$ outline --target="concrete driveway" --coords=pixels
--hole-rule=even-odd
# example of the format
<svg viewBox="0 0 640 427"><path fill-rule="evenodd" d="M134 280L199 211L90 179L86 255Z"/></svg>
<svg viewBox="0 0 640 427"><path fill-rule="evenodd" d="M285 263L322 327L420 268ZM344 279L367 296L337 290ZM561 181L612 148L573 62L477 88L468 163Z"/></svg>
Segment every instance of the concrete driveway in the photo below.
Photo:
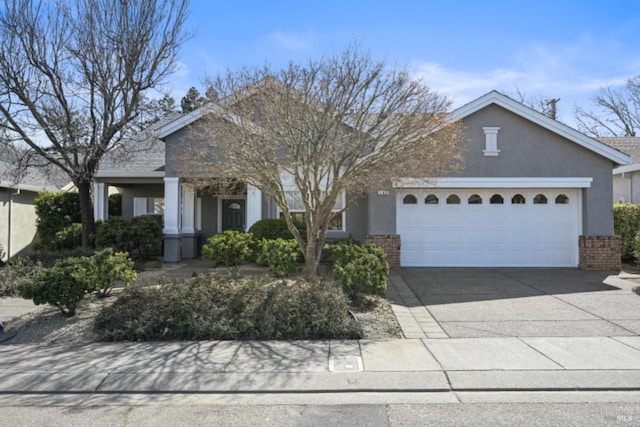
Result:
<svg viewBox="0 0 640 427"><path fill-rule="evenodd" d="M635 336L640 335L640 297L632 290L640 285L640 276L611 275L574 269L462 268L407 268L400 271L400 276L416 296L411 304L422 305L449 337L542 337Z"/></svg>

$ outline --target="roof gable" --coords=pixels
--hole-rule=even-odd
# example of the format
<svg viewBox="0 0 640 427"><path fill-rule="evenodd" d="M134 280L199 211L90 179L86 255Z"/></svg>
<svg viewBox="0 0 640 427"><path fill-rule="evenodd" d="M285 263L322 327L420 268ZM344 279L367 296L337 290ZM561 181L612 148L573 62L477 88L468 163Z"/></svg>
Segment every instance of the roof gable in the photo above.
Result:
<svg viewBox="0 0 640 427"><path fill-rule="evenodd" d="M460 120L490 105L495 104L546 129L559 135L589 150L618 164L624 165L631 163L631 158L627 155L597 140L587 136L560 122L552 119L494 90L466 104L452 112L451 116L453 120Z"/></svg>

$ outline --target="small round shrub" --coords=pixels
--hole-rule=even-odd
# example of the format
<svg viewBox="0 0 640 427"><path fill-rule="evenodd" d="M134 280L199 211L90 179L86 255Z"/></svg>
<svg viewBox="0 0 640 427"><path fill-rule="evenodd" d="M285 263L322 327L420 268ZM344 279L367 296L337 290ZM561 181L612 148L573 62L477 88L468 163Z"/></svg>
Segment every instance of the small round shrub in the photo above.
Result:
<svg viewBox="0 0 640 427"><path fill-rule="evenodd" d="M336 258L332 270L335 278L343 284L345 291L352 301L357 302L361 300L363 295L371 294L376 295L383 295L386 289L389 272L389 266L385 259L385 255L382 249L374 245L359 246L355 245L342 245L341 250L335 252Z"/></svg>
<svg viewBox="0 0 640 427"><path fill-rule="evenodd" d="M118 281L127 284L137 280L137 274L134 269L134 264L133 260L129 259L128 254L124 252L114 252L110 247L96 253L92 257L83 258L83 267L85 270L85 276L88 283L87 292L96 292L99 298L109 296L113 288Z"/></svg>
<svg viewBox="0 0 640 427"><path fill-rule="evenodd" d="M27 299L32 299L35 304L39 305L47 303L60 309L63 315L70 317L75 315L77 306L87 292L89 285L85 274L85 270L82 265L83 261L81 258L68 258L59 260L50 268L38 274L30 281L25 282L19 285L18 290L21 297Z"/></svg>
<svg viewBox="0 0 640 427"><path fill-rule="evenodd" d="M61 191L59 192L44 192L38 194L34 201L37 218L37 227L38 235L40 240L39 245L42 249L55 249L56 233L68 227L72 224L81 222L80 213L80 202L78 193Z"/></svg>
<svg viewBox="0 0 640 427"><path fill-rule="evenodd" d="M232 275L236 277L240 264L244 261L250 260L253 254L254 240L251 233L243 233L236 231L228 230L220 234L210 237L207 241L202 250L202 257L213 260L215 265L223 265L227 267Z"/></svg>
<svg viewBox="0 0 640 427"><path fill-rule="evenodd" d="M264 263L279 277L286 277L298 271L303 257L298 245L294 239L286 240L279 238L274 240L263 239L260 246L261 252L258 258L260 263Z"/></svg>

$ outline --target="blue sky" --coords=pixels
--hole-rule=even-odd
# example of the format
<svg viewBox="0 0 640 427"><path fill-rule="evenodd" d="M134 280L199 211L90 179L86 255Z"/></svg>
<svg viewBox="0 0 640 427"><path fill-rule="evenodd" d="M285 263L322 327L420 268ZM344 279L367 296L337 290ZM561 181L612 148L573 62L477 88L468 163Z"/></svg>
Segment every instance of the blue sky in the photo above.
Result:
<svg viewBox="0 0 640 427"><path fill-rule="evenodd" d="M303 1L246 1L192 0L188 26L197 33L183 48L178 72L170 78L166 87L176 99L180 99L191 85L204 92L202 80L219 72L244 66L258 66L268 63L277 68L285 66L288 61L298 61L338 52L355 41L376 59L408 69L431 87L448 96L457 107L493 89L512 94L518 89L528 95L561 98L558 108L561 120L571 124L575 105L590 107L590 99L601 86L624 84L627 78L640 74L640 0L473 1L464 0L384 1Z"/></svg>

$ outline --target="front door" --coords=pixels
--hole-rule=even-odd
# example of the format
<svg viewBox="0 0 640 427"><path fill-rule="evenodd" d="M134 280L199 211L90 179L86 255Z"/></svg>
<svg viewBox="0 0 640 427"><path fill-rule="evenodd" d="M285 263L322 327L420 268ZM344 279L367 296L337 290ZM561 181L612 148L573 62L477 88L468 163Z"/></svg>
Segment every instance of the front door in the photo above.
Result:
<svg viewBox="0 0 640 427"><path fill-rule="evenodd" d="M222 231L232 230L241 232L245 232L245 208L246 202L242 199L231 199L227 200L223 200L222 215Z"/></svg>

